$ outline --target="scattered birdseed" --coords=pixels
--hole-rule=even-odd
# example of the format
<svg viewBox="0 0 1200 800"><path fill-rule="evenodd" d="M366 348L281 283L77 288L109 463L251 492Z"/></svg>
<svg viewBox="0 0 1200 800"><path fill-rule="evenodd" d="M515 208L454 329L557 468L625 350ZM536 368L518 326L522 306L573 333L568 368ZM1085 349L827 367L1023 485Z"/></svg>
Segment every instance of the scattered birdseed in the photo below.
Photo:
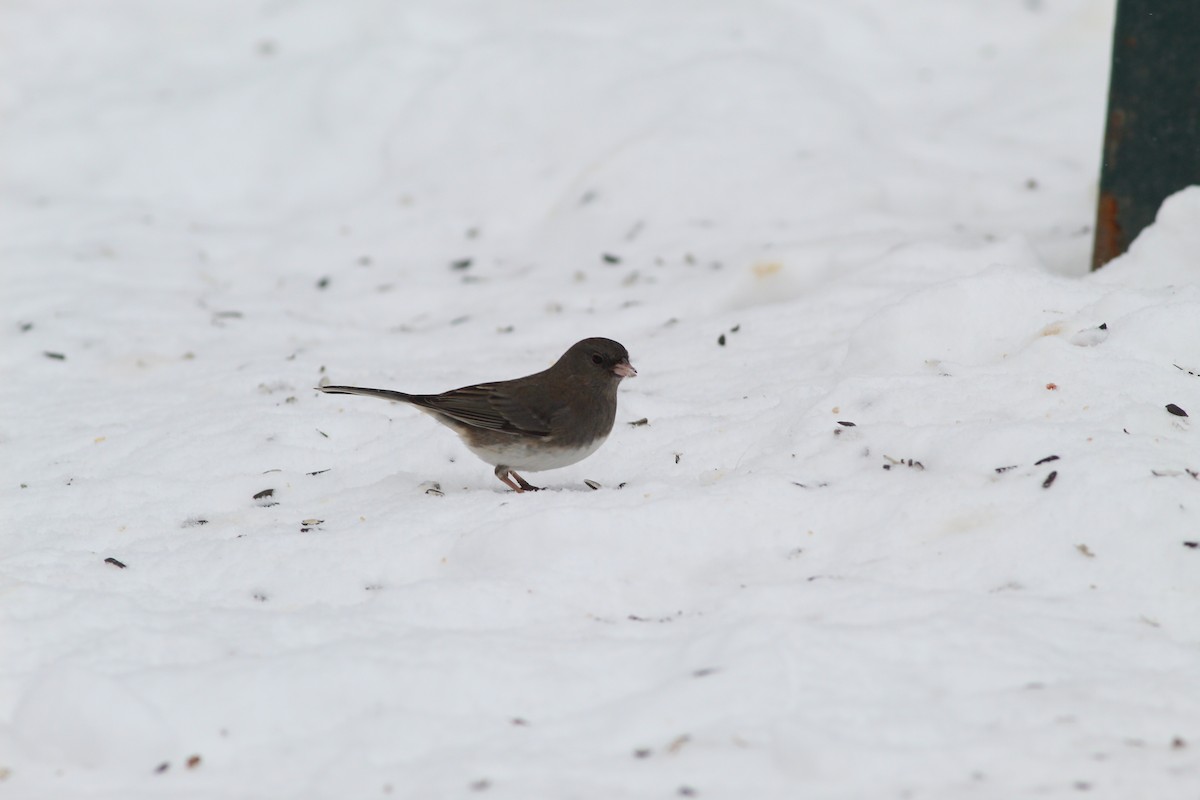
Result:
<svg viewBox="0 0 1200 800"><path fill-rule="evenodd" d="M895 459L883 453L883 458L890 463L883 465L884 470L890 470L891 466L905 466L923 471L925 468L922 463L911 458L905 459Z"/></svg>
<svg viewBox="0 0 1200 800"><path fill-rule="evenodd" d="M667 752L671 754L675 754L679 752L685 744L691 741L691 737L687 733L679 736L668 745Z"/></svg>

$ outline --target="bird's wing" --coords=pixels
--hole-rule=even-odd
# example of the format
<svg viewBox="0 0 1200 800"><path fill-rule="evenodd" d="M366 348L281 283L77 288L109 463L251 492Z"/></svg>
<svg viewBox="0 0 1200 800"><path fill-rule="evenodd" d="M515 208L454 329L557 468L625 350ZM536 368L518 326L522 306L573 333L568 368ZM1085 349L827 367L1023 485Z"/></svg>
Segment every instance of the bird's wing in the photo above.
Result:
<svg viewBox="0 0 1200 800"><path fill-rule="evenodd" d="M513 392L504 383L480 384L457 389L437 395L412 395L409 402L437 412L471 426L515 434L543 437L549 436L549 419L545 414L540 414L523 401L520 392Z"/></svg>

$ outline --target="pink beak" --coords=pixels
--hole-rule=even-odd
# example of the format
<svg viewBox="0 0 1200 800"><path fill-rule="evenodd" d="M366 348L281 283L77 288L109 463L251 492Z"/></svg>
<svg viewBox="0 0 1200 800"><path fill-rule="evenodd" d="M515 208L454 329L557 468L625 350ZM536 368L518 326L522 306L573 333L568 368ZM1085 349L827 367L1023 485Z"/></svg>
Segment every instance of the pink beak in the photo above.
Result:
<svg viewBox="0 0 1200 800"><path fill-rule="evenodd" d="M636 369L627 361L621 361L612 368L613 373L623 378L628 377L635 377L637 373Z"/></svg>

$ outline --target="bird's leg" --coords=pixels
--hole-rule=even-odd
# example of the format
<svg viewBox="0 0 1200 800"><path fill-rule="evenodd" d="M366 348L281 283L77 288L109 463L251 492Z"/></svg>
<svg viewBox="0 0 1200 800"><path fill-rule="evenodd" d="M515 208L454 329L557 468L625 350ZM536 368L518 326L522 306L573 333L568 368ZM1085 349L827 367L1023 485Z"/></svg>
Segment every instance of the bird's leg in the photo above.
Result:
<svg viewBox="0 0 1200 800"><path fill-rule="evenodd" d="M495 470L496 477L517 493L521 493L525 491L538 491L539 487L532 486L516 473L504 466L498 466Z"/></svg>
<svg viewBox="0 0 1200 800"><path fill-rule="evenodd" d="M515 472L510 472L510 474L517 482L521 488L519 491L537 491L541 490L541 487L537 487L530 484L518 474Z"/></svg>
<svg viewBox="0 0 1200 800"><path fill-rule="evenodd" d="M516 483L510 479L508 470L501 467L496 467L495 474L498 479L510 488L517 492L521 492L522 491Z"/></svg>

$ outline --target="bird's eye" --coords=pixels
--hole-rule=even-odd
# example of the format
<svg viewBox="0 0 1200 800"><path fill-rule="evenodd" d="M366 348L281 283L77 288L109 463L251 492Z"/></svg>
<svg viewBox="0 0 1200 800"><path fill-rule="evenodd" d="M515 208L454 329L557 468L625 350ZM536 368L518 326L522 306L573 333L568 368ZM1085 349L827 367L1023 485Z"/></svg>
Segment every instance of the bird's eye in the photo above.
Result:
<svg viewBox="0 0 1200 800"><path fill-rule="evenodd" d="M603 358L600 354L596 353L591 356L592 363L599 365L603 363Z"/></svg>

